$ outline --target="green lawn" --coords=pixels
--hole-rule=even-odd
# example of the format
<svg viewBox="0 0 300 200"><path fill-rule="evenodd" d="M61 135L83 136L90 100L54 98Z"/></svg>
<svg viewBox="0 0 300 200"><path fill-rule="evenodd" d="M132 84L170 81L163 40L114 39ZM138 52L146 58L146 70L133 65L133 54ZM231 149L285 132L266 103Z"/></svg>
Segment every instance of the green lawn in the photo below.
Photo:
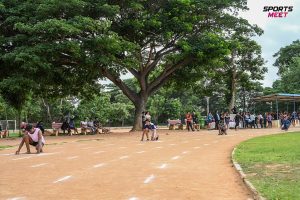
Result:
<svg viewBox="0 0 300 200"><path fill-rule="evenodd" d="M240 144L235 151L234 159L241 165L248 178L262 195L268 199L281 200L295 200L300 199L300 132L295 133L283 133L285 134L267 136L251 139Z"/></svg>

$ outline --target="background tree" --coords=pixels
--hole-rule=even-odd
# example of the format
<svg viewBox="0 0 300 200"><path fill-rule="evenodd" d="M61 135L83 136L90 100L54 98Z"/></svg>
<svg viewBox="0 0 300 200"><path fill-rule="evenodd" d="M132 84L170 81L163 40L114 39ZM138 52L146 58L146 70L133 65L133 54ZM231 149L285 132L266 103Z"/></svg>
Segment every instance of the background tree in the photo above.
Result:
<svg viewBox="0 0 300 200"><path fill-rule="evenodd" d="M299 57L300 57L300 41L298 40L294 41L293 40L292 44L286 46L281 48L280 49L277 53L276 53L272 56L276 57L276 62L275 60L274 66L278 67L278 74L280 75L286 71L290 66L292 64L295 62L297 62L297 59L293 59Z"/></svg>

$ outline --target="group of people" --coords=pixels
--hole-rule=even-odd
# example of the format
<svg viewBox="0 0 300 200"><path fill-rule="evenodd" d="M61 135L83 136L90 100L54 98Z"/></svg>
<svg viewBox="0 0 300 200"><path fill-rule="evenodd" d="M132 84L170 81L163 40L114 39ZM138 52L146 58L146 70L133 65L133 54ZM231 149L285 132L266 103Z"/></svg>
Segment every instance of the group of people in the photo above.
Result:
<svg viewBox="0 0 300 200"><path fill-rule="evenodd" d="M157 133L157 126L153 123L151 121L151 116L149 111L145 111L147 112L142 112L142 125L143 129L141 141L145 140L144 139L144 136L146 136L146 141L149 141L149 133L151 130L151 141L157 141L159 139L159 135Z"/></svg>

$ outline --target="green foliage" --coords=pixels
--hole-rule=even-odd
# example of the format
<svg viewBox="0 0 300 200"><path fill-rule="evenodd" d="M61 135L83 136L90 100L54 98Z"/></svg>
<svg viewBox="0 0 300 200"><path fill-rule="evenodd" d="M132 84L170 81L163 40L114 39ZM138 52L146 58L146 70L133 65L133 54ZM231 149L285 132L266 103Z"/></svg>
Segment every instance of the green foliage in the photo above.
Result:
<svg viewBox="0 0 300 200"><path fill-rule="evenodd" d="M294 41L293 40L292 44L286 46L281 48L278 52L274 54L274 57L277 57L276 62L275 60L274 66L278 67L279 69L278 73L279 75L283 74L295 61L297 64L297 59L295 60L294 58L300 57L300 41L298 40Z"/></svg>

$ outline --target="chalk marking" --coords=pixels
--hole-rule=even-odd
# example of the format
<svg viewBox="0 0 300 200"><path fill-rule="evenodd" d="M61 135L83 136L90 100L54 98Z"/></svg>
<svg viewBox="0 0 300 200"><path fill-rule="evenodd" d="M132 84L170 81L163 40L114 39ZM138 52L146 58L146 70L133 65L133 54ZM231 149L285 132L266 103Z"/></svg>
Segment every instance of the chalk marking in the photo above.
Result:
<svg viewBox="0 0 300 200"><path fill-rule="evenodd" d="M27 198L25 197L16 197L12 198L8 198L7 200L23 200Z"/></svg>
<svg viewBox="0 0 300 200"><path fill-rule="evenodd" d="M98 168L103 166L107 164L104 163L99 163L101 164L97 164L92 167L97 168Z"/></svg>
<svg viewBox="0 0 300 200"><path fill-rule="evenodd" d="M135 152L139 154L146 152L144 151L138 151L140 152Z"/></svg>
<svg viewBox="0 0 300 200"><path fill-rule="evenodd" d="M14 155L16 153L9 153L5 154L0 154L0 155L7 156Z"/></svg>
<svg viewBox="0 0 300 200"><path fill-rule="evenodd" d="M151 182L155 177L153 174L151 175L144 180L144 184L147 184Z"/></svg>
<svg viewBox="0 0 300 200"><path fill-rule="evenodd" d="M157 168L162 169L166 168L167 164L163 163L165 164L163 164Z"/></svg>
<svg viewBox="0 0 300 200"><path fill-rule="evenodd" d="M66 158L69 159L69 160L78 158L80 156L73 156Z"/></svg>
<svg viewBox="0 0 300 200"><path fill-rule="evenodd" d="M43 163L39 164L30 166L33 167L33 168L43 166L49 164L47 163Z"/></svg>
<svg viewBox="0 0 300 200"><path fill-rule="evenodd" d="M128 199L130 200L140 200L136 197L132 197L130 198Z"/></svg>
<svg viewBox="0 0 300 200"><path fill-rule="evenodd" d="M72 176L66 176L64 177L63 177L53 182L54 184L60 182L70 179Z"/></svg>
<svg viewBox="0 0 300 200"><path fill-rule="evenodd" d="M55 152L53 153L41 153L36 156L44 156L58 154L62 152Z"/></svg>
<svg viewBox="0 0 300 200"><path fill-rule="evenodd" d="M162 147L154 147L158 149L164 148Z"/></svg>
<svg viewBox="0 0 300 200"><path fill-rule="evenodd" d="M32 156L28 156L30 157L26 157L11 159L14 160L20 160L32 158Z"/></svg>
<svg viewBox="0 0 300 200"><path fill-rule="evenodd" d="M186 151L182 152L182 154L186 154L190 152L189 151Z"/></svg>
<svg viewBox="0 0 300 200"><path fill-rule="evenodd" d="M126 155L127 156L123 156L118 159L122 159L120 160L125 159L129 158L130 157Z"/></svg>
<svg viewBox="0 0 300 200"><path fill-rule="evenodd" d="M172 157L172 160L176 160L180 158L180 156L176 156Z"/></svg>
<svg viewBox="0 0 300 200"><path fill-rule="evenodd" d="M94 147L86 147L84 148L80 148L83 150L91 149L92 148L96 148Z"/></svg>
<svg viewBox="0 0 300 200"><path fill-rule="evenodd" d="M94 154L98 154L106 152L104 151L96 151L98 152L94 152Z"/></svg>
<svg viewBox="0 0 300 200"><path fill-rule="evenodd" d="M201 147L192 147L195 149L199 149Z"/></svg>

